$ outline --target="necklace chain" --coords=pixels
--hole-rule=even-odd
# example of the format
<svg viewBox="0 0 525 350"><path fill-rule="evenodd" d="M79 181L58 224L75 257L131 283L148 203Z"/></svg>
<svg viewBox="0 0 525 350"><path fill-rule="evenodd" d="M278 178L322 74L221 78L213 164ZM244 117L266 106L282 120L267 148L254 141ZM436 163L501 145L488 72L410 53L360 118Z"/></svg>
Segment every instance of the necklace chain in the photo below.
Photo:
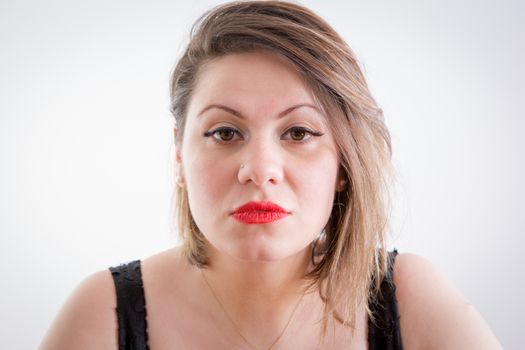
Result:
<svg viewBox="0 0 525 350"><path fill-rule="evenodd" d="M248 346L252 349L258 349L253 345L244 337L239 328L232 318L229 314L205 276L203 269L201 269L201 273L204 280L218 304L219 304L223 312L232 324L239 335ZM282 337L291 323L292 319L295 314L298 307L301 303L305 294L306 289L302 294L299 300L295 306L286 324L280 333L277 337L267 349L267 350L271 350L278 342Z"/></svg>

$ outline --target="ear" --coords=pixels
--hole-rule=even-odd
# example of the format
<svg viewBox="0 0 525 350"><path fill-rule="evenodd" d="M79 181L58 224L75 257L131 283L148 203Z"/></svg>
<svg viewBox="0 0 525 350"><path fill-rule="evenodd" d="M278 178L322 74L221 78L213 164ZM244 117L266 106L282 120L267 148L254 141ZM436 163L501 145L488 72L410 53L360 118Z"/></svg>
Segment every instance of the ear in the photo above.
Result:
<svg viewBox="0 0 525 350"><path fill-rule="evenodd" d="M176 176L176 184L181 187L184 187L184 177L183 170L182 157L181 150L176 147L178 146L175 146L176 155L175 156ZM177 128L174 128L174 140L176 140L176 138Z"/></svg>
<svg viewBox="0 0 525 350"><path fill-rule="evenodd" d="M342 179L338 181L336 189L337 192L342 192L346 187L347 181L348 180Z"/></svg>
<svg viewBox="0 0 525 350"><path fill-rule="evenodd" d="M336 191L339 192L343 191L346 188L347 182L346 176L343 168L341 166L338 171L337 178L336 187Z"/></svg>

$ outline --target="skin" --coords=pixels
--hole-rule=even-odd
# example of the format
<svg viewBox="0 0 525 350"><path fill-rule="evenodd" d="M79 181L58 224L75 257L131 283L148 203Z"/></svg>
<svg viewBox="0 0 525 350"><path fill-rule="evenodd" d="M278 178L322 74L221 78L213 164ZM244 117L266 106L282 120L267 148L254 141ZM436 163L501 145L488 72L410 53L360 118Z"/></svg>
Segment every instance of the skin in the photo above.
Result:
<svg viewBox="0 0 525 350"><path fill-rule="evenodd" d="M143 260L142 269L148 315L148 330L151 349L157 349L250 349L239 332L256 348L267 348L284 328L303 291L302 275L309 268L310 244L320 232L328 219L334 194L343 188L338 175L339 165L334 141L326 125L326 119L316 106L310 91L292 67L284 59L262 52L229 55L213 61L200 70L198 82L190 103L182 148L177 151L177 171L188 192L191 211L196 223L207 239L211 266L203 272L228 314L228 318L204 281L201 271L187 262L178 247ZM405 349L497 349L501 348L480 315L436 268L422 257L402 253L396 259L394 278L401 319L401 331ZM87 278L68 300L43 341L40 349L117 349L117 331L115 291L110 271L100 271ZM274 349L315 349L318 341L322 303L317 293L308 293L303 298L289 327ZM265 225L249 225L238 222L229 215L233 209L251 200L271 200L291 212L286 218ZM357 324L354 332L334 322L330 323L323 349L367 349L367 317L364 310L357 310ZM324 135L316 137L298 131L290 132L291 127L305 127ZM216 131L220 127L234 128L237 132L222 131L205 138L205 132Z"/></svg>
<svg viewBox="0 0 525 350"><path fill-rule="evenodd" d="M316 105L313 96L306 87L301 78L285 60L269 54L251 53L220 58L206 65L199 74L207 79L199 79L189 106L182 150L178 152L178 172L184 179L194 220L210 243L210 248L218 259L229 258L243 261L250 269L265 265L250 265L250 262L277 262L302 252L323 229L331 212L339 165L337 150L324 116ZM271 200L291 213L287 217L273 223L262 225L241 224L230 215L234 209L250 201ZM227 127L227 131L203 138L204 133ZM324 135L317 137L303 130L307 129Z"/></svg>

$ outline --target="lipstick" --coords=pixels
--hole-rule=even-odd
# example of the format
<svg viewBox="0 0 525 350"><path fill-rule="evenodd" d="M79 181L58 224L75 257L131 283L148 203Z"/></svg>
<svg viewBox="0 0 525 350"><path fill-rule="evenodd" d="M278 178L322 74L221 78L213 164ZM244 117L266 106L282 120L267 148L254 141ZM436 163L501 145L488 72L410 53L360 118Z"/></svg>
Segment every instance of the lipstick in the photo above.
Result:
<svg viewBox="0 0 525 350"><path fill-rule="evenodd" d="M273 222L281 219L291 214L281 207L275 204L270 201L265 201L263 202L249 202L245 204L234 210L232 214L233 217L240 222L246 224L264 224Z"/></svg>

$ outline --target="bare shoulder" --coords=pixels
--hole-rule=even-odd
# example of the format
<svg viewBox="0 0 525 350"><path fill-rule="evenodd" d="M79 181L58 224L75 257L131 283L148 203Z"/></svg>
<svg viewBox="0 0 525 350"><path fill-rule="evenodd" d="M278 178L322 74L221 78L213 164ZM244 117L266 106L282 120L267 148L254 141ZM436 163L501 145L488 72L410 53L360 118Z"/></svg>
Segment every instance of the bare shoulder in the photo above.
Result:
<svg viewBox="0 0 525 350"><path fill-rule="evenodd" d="M83 280L72 293L62 307L49 329L40 346L39 350L50 350L73 349L78 350L91 349L114 350L118 349L118 324L116 312L117 303L115 286L111 272L107 269L93 273ZM173 248L147 258L141 261L142 278L145 286L145 294L149 309L157 312L163 308L162 302L169 293L173 292L168 281L181 277L185 260L180 249ZM148 317L148 321L155 325L156 317Z"/></svg>
<svg viewBox="0 0 525 350"><path fill-rule="evenodd" d="M66 301L47 333L40 346L40 350L81 349L117 349L117 320L115 311L116 305L116 293L110 270L105 270L94 273L83 280Z"/></svg>
<svg viewBox="0 0 525 350"><path fill-rule="evenodd" d="M394 279L399 309L402 339L406 349L501 349L501 346L481 316L472 305L444 275L441 271L426 259L414 254L401 254L396 257L394 268Z"/></svg>

